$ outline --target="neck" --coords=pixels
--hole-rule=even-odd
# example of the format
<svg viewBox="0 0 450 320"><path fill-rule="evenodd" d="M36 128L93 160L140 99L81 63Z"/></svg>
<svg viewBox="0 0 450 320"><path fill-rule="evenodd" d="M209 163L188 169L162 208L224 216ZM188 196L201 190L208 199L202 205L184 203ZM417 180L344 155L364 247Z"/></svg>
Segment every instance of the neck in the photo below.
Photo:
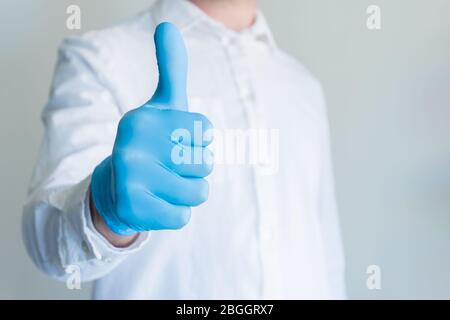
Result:
<svg viewBox="0 0 450 320"><path fill-rule="evenodd" d="M256 0L189 0L197 6L209 16L225 25L228 28L235 31L240 31L251 26L255 19L257 7L256 4Z"/></svg>

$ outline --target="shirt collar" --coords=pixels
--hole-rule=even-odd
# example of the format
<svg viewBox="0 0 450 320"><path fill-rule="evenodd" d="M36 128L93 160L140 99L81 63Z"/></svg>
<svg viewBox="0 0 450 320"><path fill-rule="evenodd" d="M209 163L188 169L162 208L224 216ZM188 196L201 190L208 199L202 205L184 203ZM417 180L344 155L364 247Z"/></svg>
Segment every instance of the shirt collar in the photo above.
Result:
<svg viewBox="0 0 450 320"><path fill-rule="evenodd" d="M272 49L276 47L275 41L265 18L262 12L258 10L254 24L248 28L240 32L233 31L227 28L221 23L210 17L195 5L187 0L158 0L153 7L153 17L156 22L168 21L173 23L184 33L188 32L193 29L199 30L203 33L209 33L223 42L233 41L235 39L244 37L249 38L266 43Z"/></svg>

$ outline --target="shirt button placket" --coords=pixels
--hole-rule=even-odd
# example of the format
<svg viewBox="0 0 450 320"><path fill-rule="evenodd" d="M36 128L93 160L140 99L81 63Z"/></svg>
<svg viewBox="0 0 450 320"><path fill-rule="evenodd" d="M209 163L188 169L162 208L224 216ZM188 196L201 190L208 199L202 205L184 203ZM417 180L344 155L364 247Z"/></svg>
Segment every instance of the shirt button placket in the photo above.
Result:
<svg viewBox="0 0 450 320"><path fill-rule="evenodd" d="M242 47L238 41L231 41L227 39L221 42L226 45L226 48L233 71L241 104L244 110L246 117L248 128L253 129L264 128L264 122L255 98L255 94L247 65L241 54ZM262 277L261 290L260 294L262 298L267 297L271 291L270 277L274 269L271 265L273 245L273 234L271 230L270 217L270 212L265 211L264 199L264 190L262 190L258 181L258 175L256 167L252 166L252 172L253 179L252 183L254 191L258 222L257 229Z"/></svg>

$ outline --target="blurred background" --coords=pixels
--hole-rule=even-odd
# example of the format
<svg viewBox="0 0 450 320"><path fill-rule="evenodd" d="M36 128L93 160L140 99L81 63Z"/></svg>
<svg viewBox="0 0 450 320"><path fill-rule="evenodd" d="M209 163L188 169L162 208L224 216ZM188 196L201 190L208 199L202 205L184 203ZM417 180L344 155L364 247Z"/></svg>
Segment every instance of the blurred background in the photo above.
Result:
<svg viewBox="0 0 450 320"><path fill-rule="evenodd" d="M450 298L450 0L285 0L281 1L259 0L279 46L300 60L322 81L328 102L338 200L346 255L348 296L353 299L434 298ZM67 299L89 298L90 285L83 285L81 290L68 290L64 283L55 282L37 271L26 254L21 237L20 222L23 203L43 131L39 116L47 98L58 45L64 37L93 29L103 28L127 18L148 7L153 0L0 0L0 40L0 140L0 212L1 216L0 247L0 299L54 298ZM73 31L66 28L66 9L71 3L81 7L81 31ZM381 30L369 30L366 26L368 15L365 11L370 4L381 7ZM368 290L366 286L368 265L378 265L381 269L381 290Z"/></svg>

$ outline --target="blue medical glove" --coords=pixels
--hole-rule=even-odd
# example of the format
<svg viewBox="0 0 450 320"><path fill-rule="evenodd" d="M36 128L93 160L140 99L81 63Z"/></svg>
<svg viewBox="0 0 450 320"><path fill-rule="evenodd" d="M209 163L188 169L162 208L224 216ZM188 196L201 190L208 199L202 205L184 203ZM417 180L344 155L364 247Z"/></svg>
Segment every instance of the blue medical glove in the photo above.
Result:
<svg viewBox="0 0 450 320"><path fill-rule="evenodd" d="M146 230L179 229L190 220L191 206L196 206L207 200L209 188L207 181L203 178L210 174L212 167L212 153L205 147L212 141L204 136L213 127L208 119L201 114L187 112L186 82L187 78L187 54L181 35L175 26L169 23L161 23L156 29L154 36L159 73L159 81L156 91L148 103L125 114L119 124L112 154L96 167L92 175L91 192L93 202L97 210L109 228L118 235L128 235Z"/></svg>

